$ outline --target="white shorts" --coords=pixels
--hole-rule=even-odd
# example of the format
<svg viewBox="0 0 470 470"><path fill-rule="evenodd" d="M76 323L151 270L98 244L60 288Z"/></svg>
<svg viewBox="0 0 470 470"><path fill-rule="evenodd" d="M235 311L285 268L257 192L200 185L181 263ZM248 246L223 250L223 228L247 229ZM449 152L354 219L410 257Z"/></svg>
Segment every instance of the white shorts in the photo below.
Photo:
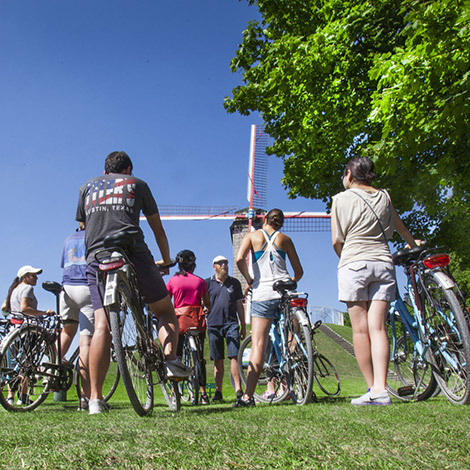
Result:
<svg viewBox="0 0 470 470"><path fill-rule="evenodd" d="M91 301L90 292L88 286L78 285L64 285L60 297L60 316L65 323L69 323L78 322L80 326L80 335L85 335L92 336L94 331L94 310Z"/></svg>
<svg viewBox="0 0 470 470"><path fill-rule="evenodd" d="M338 285L339 301L344 302L366 301L379 300L391 302L396 299L396 291L395 270L394 266L391 262L375 261L355 261L342 266L338 270Z"/></svg>

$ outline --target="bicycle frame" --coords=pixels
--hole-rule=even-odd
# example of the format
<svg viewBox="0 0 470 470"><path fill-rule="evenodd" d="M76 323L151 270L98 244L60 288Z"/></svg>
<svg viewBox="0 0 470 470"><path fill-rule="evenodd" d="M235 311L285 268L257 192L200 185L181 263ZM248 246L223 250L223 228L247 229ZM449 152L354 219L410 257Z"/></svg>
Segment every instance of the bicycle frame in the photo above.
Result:
<svg viewBox="0 0 470 470"><path fill-rule="evenodd" d="M453 369L458 369L461 364L452 352L448 350L445 337L435 342L435 337L438 333L429 321L429 312L433 315L437 314L460 340L461 336L456 326L452 310L448 316L441 310L440 305L433 301L433 297L428 290L427 283L431 279L439 288L452 289L457 287L453 279L443 269L445 263L431 262L432 258L438 258L445 255L431 256L431 253L439 248L428 250L415 248L415 253L411 251L397 253L397 264L404 266L407 282L406 288L413 316L409 311L403 300L398 293L395 301L391 303L389 313L390 324L392 331L392 361L396 364L400 364L400 354L406 355L406 344L408 336L413 344L413 362L418 359L428 366L434 375L440 375L441 371L434 360L428 361L429 353L435 357L438 353ZM402 324L403 344L404 349L401 353L397 349L397 320ZM424 377L423 374L417 383L415 378L415 391L413 395L416 399ZM421 396L421 400L426 398L430 395L424 391ZM425 308L426 304L434 309L431 313ZM402 397L399 387L398 394Z"/></svg>

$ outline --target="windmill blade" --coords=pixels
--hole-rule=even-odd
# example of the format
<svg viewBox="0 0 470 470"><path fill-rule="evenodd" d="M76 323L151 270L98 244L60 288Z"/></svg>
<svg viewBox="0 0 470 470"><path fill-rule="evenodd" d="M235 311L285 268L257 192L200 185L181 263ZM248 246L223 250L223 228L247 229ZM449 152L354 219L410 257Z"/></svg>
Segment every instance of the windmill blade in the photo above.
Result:
<svg viewBox="0 0 470 470"><path fill-rule="evenodd" d="M288 212L284 213L285 219L282 231L289 232L327 232L331 230L330 223L331 216L324 212L310 212L303 211L299 212Z"/></svg>
<svg viewBox="0 0 470 470"><path fill-rule="evenodd" d="M239 206L194 206L172 205L159 205L159 212L161 220L232 220L240 216L234 213L239 209ZM139 220L146 220L145 216L141 216Z"/></svg>
<svg viewBox="0 0 470 470"><path fill-rule="evenodd" d="M269 144L270 136L264 132L265 127L258 125L252 125L251 129L250 150L249 162L247 199L251 208L255 207L263 209L267 209L267 187L268 165L268 157L265 150Z"/></svg>

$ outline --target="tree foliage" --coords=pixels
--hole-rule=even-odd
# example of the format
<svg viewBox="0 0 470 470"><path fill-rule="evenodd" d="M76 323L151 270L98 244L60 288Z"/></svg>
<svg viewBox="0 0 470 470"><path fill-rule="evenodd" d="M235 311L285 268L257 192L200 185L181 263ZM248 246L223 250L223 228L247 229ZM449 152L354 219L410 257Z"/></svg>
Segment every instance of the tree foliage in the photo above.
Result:
<svg viewBox="0 0 470 470"><path fill-rule="evenodd" d="M242 71L244 84L234 89L232 97L225 99L227 111L247 115L254 111L260 112L274 141L268 151L284 159L284 183L291 197L301 196L325 200L329 205L332 195L341 190L341 176L346 161L354 154L365 154L374 159L378 175L377 184L389 189L395 205L415 235L448 245L468 261L470 257L469 229L470 161L469 155L470 139L470 1L460 0L247 0L251 4L257 4L263 20L250 22L231 65L234 72Z"/></svg>

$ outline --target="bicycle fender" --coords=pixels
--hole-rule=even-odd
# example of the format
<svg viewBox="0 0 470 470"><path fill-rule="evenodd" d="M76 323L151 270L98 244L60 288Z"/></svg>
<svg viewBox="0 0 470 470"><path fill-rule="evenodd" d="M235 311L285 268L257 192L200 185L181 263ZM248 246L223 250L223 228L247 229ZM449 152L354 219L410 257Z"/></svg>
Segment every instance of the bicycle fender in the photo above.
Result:
<svg viewBox="0 0 470 470"><path fill-rule="evenodd" d="M310 324L310 322L308 316L305 311L298 309L296 312L298 319L303 326L309 326Z"/></svg>
<svg viewBox="0 0 470 470"><path fill-rule="evenodd" d="M448 276L443 272L441 271L430 271L429 273L443 288L448 289L456 287L455 282Z"/></svg>
<svg viewBox="0 0 470 470"><path fill-rule="evenodd" d="M106 279L106 283L103 302L104 306L109 306L115 303L116 301L117 283L118 275L115 271L107 274Z"/></svg>

